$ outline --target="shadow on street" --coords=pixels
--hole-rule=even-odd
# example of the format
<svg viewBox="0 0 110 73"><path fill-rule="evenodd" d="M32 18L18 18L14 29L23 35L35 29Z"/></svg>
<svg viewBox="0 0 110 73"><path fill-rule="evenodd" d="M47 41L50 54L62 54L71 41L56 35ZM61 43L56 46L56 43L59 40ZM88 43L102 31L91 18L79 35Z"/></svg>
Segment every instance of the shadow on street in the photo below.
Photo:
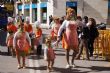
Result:
<svg viewBox="0 0 110 73"><path fill-rule="evenodd" d="M9 53L7 52L1 52L0 50L0 55L7 56L11 56L7 54Z"/></svg>
<svg viewBox="0 0 110 73"><path fill-rule="evenodd" d="M6 46L5 40L6 41L7 32L3 30L0 30L0 46Z"/></svg>

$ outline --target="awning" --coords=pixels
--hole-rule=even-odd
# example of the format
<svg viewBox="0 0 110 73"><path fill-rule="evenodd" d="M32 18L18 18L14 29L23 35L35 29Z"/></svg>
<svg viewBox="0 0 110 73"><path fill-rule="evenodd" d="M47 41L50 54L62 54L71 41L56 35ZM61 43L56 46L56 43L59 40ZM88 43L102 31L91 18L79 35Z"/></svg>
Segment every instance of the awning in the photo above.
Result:
<svg viewBox="0 0 110 73"><path fill-rule="evenodd" d="M47 3L41 3L40 6L41 8L46 7L47 7ZM24 9L29 9L30 8L30 4L25 4ZM37 4L32 4L32 8L37 8ZM22 9L22 5L18 5L18 9L21 10Z"/></svg>

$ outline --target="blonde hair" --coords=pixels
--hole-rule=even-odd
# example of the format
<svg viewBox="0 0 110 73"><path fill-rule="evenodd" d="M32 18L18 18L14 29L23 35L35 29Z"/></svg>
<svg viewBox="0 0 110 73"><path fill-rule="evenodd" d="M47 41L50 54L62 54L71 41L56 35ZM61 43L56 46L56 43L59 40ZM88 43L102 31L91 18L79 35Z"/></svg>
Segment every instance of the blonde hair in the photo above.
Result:
<svg viewBox="0 0 110 73"><path fill-rule="evenodd" d="M66 13L67 11L66 19L68 20L72 19L75 20L76 20L76 14L75 10L71 8L67 8ZM70 19L70 15L68 14L73 13L75 15L71 18Z"/></svg>
<svg viewBox="0 0 110 73"><path fill-rule="evenodd" d="M50 47L51 45L51 37L49 35L48 37L46 37L45 42L46 46L48 43Z"/></svg>
<svg viewBox="0 0 110 73"><path fill-rule="evenodd" d="M66 12L68 13L66 14L73 12L71 13L76 13L74 9L70 8L67 8Z"/></svg>

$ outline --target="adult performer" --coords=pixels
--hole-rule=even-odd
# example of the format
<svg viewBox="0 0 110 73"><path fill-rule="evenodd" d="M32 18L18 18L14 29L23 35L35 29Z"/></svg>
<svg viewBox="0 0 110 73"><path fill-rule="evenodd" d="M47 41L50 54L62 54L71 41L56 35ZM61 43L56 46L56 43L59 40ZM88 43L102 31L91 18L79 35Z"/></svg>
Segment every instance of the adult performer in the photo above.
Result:
<svg viewBox="0 0 110 73"><path fill-rule="evenodd" d="M64 48L66 52L66 56L67 64L66 68L71 68L69 67L72 65L72 67L75 67L74 60L75 57L78 52L78 41L77 26L78 26L75 20L76 20L76 17L74 9L68 8L67 10L67 14L66 19L61 26L58 32L57 45L58 43L62 38L63 43L62 41L63 48ZM70 50L73 50L72 58L71 63L72 64L70 65L69 58L69 54Z"/></svg>

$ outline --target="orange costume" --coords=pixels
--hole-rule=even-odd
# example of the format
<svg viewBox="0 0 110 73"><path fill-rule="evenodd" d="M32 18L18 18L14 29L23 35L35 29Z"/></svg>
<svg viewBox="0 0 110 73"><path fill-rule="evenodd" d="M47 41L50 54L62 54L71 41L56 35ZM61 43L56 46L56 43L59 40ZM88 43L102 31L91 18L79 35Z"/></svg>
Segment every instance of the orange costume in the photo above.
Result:
<svg viewBox="0 0 110 73"><path fill-rule="evenodd" d="M7 34L6 43L8 47L12 47L13 45L13 34L9 35L11 34Z"/></svg>
<svg viewBox="0 0 110 73"><path fill-rule="evenodd" d="M13 36L14 34L17 30L16 26L14 24L10 24L10 22L8 26L7 24L7 28L8 34L7 35L6 42L8 47L11 46L13 46Z"/></svg>
<svg viewBox="0 0 110 73"><path fill-rule="evenodd" d="M31 24L26 24L25 22L24 26L24 30L28 32L28 33L32 33L33 29Z"/></svg>
<svg viewBox="0 0 110 73"><path fill-rule="evenodd" d="M37 30L36 28L35 36L36 34L36 38L38 38L42 36L42 30L43 29L39 28Z"/></svg>
<svg viewBox="0 0 110 73"><path fill-rule="evenodd" d="M63 34L62 41L62 47L65 49L78 49L78 39L77 30L77 26L75 22L73 21L69 21L65 20L59 30L58 35L59 36L61 36L63 30L65 30L65 33Z"/></svg>
<svg viewBox="0 0 110 73"><path fill-rule="evenodd" d="M8 26L7 24L7 31L10 32L14 32L14 34L17 30L17 28L14 24L10 24L10 22Z"/></svg>
<svg viewBox="0 0 110 73"><path fill-rule="evenodd" d="M36 36L35 41L35 45L37 45L42 44L41 39L42 41L42 29L38 27L35 32L35 38Z"/></svg>

